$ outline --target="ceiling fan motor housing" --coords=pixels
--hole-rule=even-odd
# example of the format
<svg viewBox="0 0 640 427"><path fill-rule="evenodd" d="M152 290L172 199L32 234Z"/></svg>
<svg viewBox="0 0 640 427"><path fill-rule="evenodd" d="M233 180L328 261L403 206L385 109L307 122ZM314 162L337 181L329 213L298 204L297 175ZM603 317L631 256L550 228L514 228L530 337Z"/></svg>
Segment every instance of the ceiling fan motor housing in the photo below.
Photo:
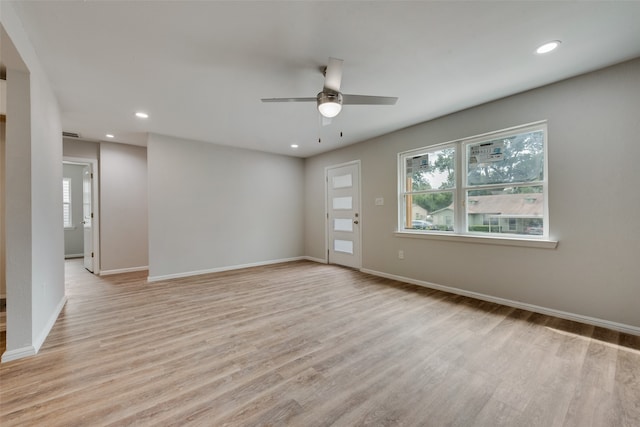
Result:
<svg viewBox="0 0 640 427"><path fill-rule="evenodd" d="M318 106L322 103L329 102L337 103L342 105L343 100L343 96L340 92L336 92L325 89L321 92L317 94Z"/></svg>
<svg viewBox="0 0 640 427"><path fill-rule="evenodd" d="M329 118L334 117L340 112L342 105L343 101L343 97L341 93L325 89L317 95L317 105L318 109L322 115Z"/></svg>

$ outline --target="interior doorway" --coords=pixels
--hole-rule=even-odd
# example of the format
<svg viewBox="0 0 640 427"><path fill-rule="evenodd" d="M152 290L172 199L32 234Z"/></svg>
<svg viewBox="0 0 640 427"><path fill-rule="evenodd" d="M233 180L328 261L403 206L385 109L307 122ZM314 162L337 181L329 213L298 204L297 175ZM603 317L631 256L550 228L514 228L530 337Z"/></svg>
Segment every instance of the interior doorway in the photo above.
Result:
<svg viewBox="0 0 640 427"><path fill-rule="evenodd" d="M82 258L85 269L95 274L100 273L99 253L98 165L97 160L91 159L74 158L64 157L63 166L63 206L65 245L65 259Z"/></svg>

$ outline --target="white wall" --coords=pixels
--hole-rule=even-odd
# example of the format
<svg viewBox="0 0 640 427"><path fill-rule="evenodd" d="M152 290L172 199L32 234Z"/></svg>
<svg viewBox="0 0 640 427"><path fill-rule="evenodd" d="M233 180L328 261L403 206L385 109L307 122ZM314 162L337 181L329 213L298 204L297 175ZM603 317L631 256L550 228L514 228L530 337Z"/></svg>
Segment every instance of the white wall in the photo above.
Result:
<svg viewBox="0 0 640 427"><path fill-rule="evenodd" d="M104 142L99 144L100 156L100 256L101 275L148 268L148 220L147 197L147 158L146 147Z"/></svg>
<svg viewBox="0 0 640 427"><path fill-rule="evenodd" d="M71 178L71 208L72 228L66 228L64 231L65 258L75 256L83 255L84 245L83 210L83 170L84 166L73 164L63 164L63 178Z"/></svg>
<svg viewBox="0 0 640 427"><path fill-rule="evenodd" d="M633 61L463 111L336 151L306 159L305 252L310 257L325 259L324 214L324 166L357 159L362 161L362 208L363 269L454 288L602 320L640 331L640 227L638 223L640 170L637 165L640 154L640 58ZM550 234L560 242L556 250L489 245L395 237L397 218L397 152L475 135L544 119L548 122ZM374 197L384 197L385 206L374 206ZM400 249L404 250L405 260L399 260L397 254Z"/></svg>
<svg viewBox="0 0 640 427"><path fill-rule="evenodd" d="M303 256L303 161L300 159L151 134L148 141L149 213L149 275L151 280L163 277L187 275L199 272L272 262Z"/></svg>
<svg viewBox="0 0 640 427"><path fill-rule="evenodd" d="M6 179L7 323L7 348L1 360L5 361L34 354L38 351L64 304L63 240L61 187L62 171L62 145L60 116L57 101L11 3L0 2L0 16L2 20L2 61L7 67Z"/></svg>

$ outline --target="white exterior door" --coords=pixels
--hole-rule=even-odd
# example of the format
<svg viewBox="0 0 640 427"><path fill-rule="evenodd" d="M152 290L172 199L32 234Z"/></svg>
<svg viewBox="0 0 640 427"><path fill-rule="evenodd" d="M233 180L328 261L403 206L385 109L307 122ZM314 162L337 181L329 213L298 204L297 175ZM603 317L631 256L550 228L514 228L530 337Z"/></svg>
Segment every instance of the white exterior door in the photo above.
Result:
<svg viewBox="0 0 640 427"><path fill-rule="evenodd" d="M82 220L84 236L84 267L91 272L94 272L93 230L92 192L92 165L88 163L83 169L83 222Z"/></svg>
<svg viewBox="0 0 640 427"><path fill-rule="evenodd" d="M361 222L360 211L360 163L359 161L339 166L326 168L327 188L327 199L328 263L337 264L355 268L361 268L360 233Z"/></svg>

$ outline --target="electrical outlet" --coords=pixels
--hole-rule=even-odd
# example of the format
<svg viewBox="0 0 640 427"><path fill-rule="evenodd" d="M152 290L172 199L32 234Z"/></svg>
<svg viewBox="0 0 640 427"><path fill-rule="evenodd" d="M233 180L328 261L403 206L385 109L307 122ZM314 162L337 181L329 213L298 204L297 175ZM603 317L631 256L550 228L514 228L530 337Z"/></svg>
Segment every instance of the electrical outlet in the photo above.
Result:
<svg viewBox="0 0 640 427"><path fill-rule="evenodd" d="M400 259L404 259L404 252L403 250L399 250L398 253L398 258Z"/></svg>

